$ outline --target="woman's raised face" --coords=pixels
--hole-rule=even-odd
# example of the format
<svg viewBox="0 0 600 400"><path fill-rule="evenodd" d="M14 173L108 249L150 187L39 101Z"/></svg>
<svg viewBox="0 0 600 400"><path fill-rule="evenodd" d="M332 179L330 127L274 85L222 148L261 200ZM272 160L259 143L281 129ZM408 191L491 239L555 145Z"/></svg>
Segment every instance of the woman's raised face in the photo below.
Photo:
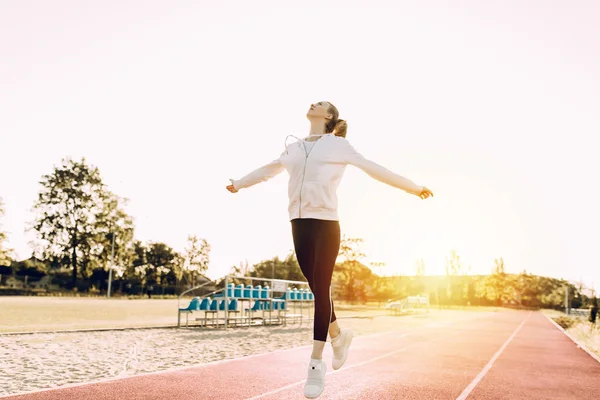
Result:
<svg viewBox="0 0 600 400"><path fill-rule="evenodd" d="M312 118L318 118L331 119L332 115L329 111L330 106L328 102L323 101L312 104L311 105L307 113L307 117Z"/></svg>

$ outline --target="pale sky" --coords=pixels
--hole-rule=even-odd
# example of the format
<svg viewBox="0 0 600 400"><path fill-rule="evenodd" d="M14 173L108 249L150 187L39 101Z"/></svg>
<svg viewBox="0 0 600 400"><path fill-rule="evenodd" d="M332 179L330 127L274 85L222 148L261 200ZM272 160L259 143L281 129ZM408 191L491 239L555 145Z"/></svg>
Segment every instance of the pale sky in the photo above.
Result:
<svg viewBox="0 0 600 400"><path fill-rule="evenodd" d="M34 218L30 211L39 190L39 180L66 156L83 157L99 168L109 189L131 200L127 210L135 219L137 240L163 241L182 252L188 233L206 238L212 246L209 276L218 278L245 258L251 263L285 254L293 247L287 212L287 173L234 195L225 190L229 178L238 178L280 155L287 135L305 136L310 128L305 116L310 103L325 100L335 104L349 124L348 139L366 157L433 190L435 197L424 201L376 181L350 166L338 192L342 233L365 240L363 248L370 261L386 262L388 273L415 274L415 259L424 257L427 274L443 274L445 256L454 248L474 273L489 273L496 257L504 257L507 272L521 271L576 280L600 287L600 190L598 186L600 111L600 3L592 1L301 1L292 7L281 1L43 1L3 0L0 5L0 195L7 205L4 227L20 259L31 255L24 227Z"/></svg>

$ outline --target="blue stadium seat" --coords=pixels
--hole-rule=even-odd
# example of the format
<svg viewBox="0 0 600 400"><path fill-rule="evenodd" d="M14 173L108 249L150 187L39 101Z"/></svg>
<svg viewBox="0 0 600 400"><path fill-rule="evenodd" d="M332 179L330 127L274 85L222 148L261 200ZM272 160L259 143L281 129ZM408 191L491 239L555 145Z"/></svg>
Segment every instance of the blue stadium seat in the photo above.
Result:
<svg viewBox="0 0 600 400"><path fill-rule="evenodd" d="M261 298L265 299L269 298L269 294L270 290L269 286L266 286L262 288L261 294Z"/></svg>
<svg viewBox="0 0 600 400"><path fill-rule="evenodd" d="M277 301L273 302L273 309L276 310L284 310L285 308L285 302L283 301Z"/></svg>
<svg viewBox="0 0 600 400"><path fill-rule="evenodd" d="M199 297L194 297L190 302L187 308L181 308L178 310L183 311L197 311L199 308L200 302Z"/></svg>
<svg viewBox="0 0 600 400"><path fill-rule="evenodd" d="M210 303L211 298L203 298L199 306L198 310L202 310L204 311L209 309Z"/></svg>
<svg viewBox="0 0 600 400"><path fill-rule="evenodd" d="M243 294L244 285L242 284L240 284L236 286L234 292L234 296L232 297L240 298L244 297Z"/></svg>
<svg viewBox="0 0 600 400"><path fill-rule="evenodd" d="M277 299L283 300L290 299L291 295L291 292L289 291L282 294L282 295L276 298Z"/></svg>

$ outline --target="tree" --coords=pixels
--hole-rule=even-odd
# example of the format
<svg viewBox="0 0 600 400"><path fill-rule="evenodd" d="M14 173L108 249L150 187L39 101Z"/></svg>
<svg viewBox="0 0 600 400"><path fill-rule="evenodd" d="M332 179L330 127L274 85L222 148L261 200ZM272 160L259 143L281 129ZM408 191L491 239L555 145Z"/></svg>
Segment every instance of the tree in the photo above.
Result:
<svg viewBox="0 0 600 400"><path fill-rule="evenodd" d="M162 285L169 284L175 284L177 275L183 267L180 255L165 243L157 242L150 244L146 252L147 269L146 270L146 283L149 284L158 283Z"/></svg>
<svg viewBox="0 0 600 400"><path fill-rule="evenodd" d="M520 305L528 307L532 306L537 308L541 304L537 296L538 286L538 278L530 274L524 269L519 275L513 278L513 281L517 299Z"/></svg>
<svg viewBox="0 0 600 400"><path fill-rule="evenodd" d="M497 305L513 300L512 285L509 285L510 281L505 271L504 259L501 257L494 260L494 266L492 269L492 274L487 277L485 282L486 288L486 297Z"/></svg>
<svg viewBox="0 0 600 400"><path fill-rule="evenodd" d="M460 257L455 250L452 250L449 256L446 257L446 272L447 276L457 276L463 274L464 270Z"/></svg>
<svg viewBox="0 0 600 400"><path fill-rule="evenodd" d="M341 297L353 302L359 299L366 300L366 295L368 287L373 279L372 271L360 262L365 258L365 254L361 250L359 246L363 242L363 238L349 238L344 236L341 242L339 256L343 261L337 265L334 274L334 282L338 293Z"/></svg>
<svg viewBox="0 0 600 400"><path fill-rule="evenodd" d="M93 259L97 268L101 268L107 270L111 262L114 261L114 272L118 276L124 275L128 265L132 264L134 257L134 227L133 218L125 212L124 208L128 200L107 191L106 195L103 199L103 207L96 216L95 233L93 255ZM114 236L114 260L111 259L113 234Z"/></svg>
<svg viewBox="0 0 600 400"><path fill-rule="evenodd" d="M277 256L272 259L263 261L253 266L250 276L255 277L265 277L270 278L274 275L274 279L277 279L306 282L307 281L302 272L294 253L292 251L284 260L280 260Z"/></svg>
<svg viewBox="0 0 600 400"><path fill-rule="evenodd" d="M251 276L249 275L252 270L252 266L250 266L247 260L247 259L242 262L240 262L238 266L232 266L230 270L230 274L232 275L241 276Z"/></svg>
<svg viewBox="0 0 600 400"><path fill-rule="evenodd" d="M502 257L499 258L494 260L494 265L495 263L492 273L494 274L501 275L505 274L505 268L504 261Z"/></svg>
<svg viewBox="0 0 600 400"><path fill-rule="evenodd" d="M200 239L195 235L188 235L188 242L183 256L184 260L184 271L192 275L190 280L195 287L196 283L196 278L198 275L205 274L208 269L210 259L209 255L211 248L206 239Z"/></svg>
<svg viewBox="0 0 600 400"><path fill-rule="evenodd" d="M535 285L537 286L537 298L542 306L551 308L560 309L564 307L565 293L565 289L568 287L570 293L574 293L574 286L563 280L559 280L554 278L542 277L536 277Z"/></svg>
<svg viewBox="0 0 600 400"><path fill-rule="evenodd" d="M425 264L423 259L421 258L416 261L416 276L425 276Z"/></svg>
<svg viewBox="0 0 600 400"><path fill-rule="evenodd" d="M374 276L372 290L368 293L370 298L374 300L378 301L379 305L383 302L394 299L400 297L404 297L406 294L403 286L398 285L395 281L396 277L384 277Z"/></svg>
<svg viewBox="0 0 600 400"><path fill-rule="evenodd" d="M126 264L126 268L124 274L125 278L130 281L139 281L142 285L146 285L147 270L148 268L147 257L146 257L148 249L141 241L137 240L133 243L132 255L132 259L130 264Z"/></svg>
<svg viewBox="0 0 600 400"><path fill-rule="evenodd" d="M51 174L43 176L40 182L42 187L34 207L37 214L33 227L37 232L39 240L37 250L43 259L53 259L56 264L69 267L72 271L72 285L75 286L80 268L88 271L98 245L97 239L100 233L98 226L106 200L110 195L102 181L98 168L87 164L84 158L80 161L74 161L69 158L64 158L60 166L56 167Z"/></svg>
<svg viewBox="0 0 600 400"><path fill-rule="evenodd" d="M464 276L468 270L464 267L460 259L460 257L455 250L452 250L446 258L446 269L447 281L446 294L453 304L464 304L468 298L468 292L469 288L465 283L465 279L461 276ZM439 288L438 290L438 297L439 295Z"/></svg>
<svg viewBox="0 0 600 400"><path fill-rule="evenodd" d="M419 295L423 293L427 292L427 288L426 288L424 276L425 276L425 264L423 258L416 260L416 271L415 276L410 278L410 283L408 289L409 295Z"/></svg>
<svg viewBox="0 0 600 400"><path fill-rule="evenodd" d="M109 277L109 269L113 269L113 279L124 275L127 263L131 263L133 256L133 241L134 231L133 218L126 213L123 208L128 200L115 195L106 189L102 202L102 207L95 216L94 231L93 238L83 246L85 258L81 266L81 276L97 284L97 289L107 288L107 284ZM114 238L114 259L113 256L113 236Z"/></svg>
<svg viewBox="0 0 600 400"><path fill-rule="evenodd" d="M3 243L6 241L7 237L6 233L2 230L2 220L5 214L4 204L2 198L0 198L0 266L6 266L6 267L11 265L11 256L12 250L6 247Z"/></svg>
<svg viewBox="0 0 600 400"><path fill-rule="evenodd" d="M48 265L42 261L32 257L22 261L13 261L12 267L15 272L16 276L35 278L40 278L47 275L48 269Z"/></svg>
<svg viewBox="0 0 600 400"><path fill-rule="evenodd" d="M341 239L339 255L343 260L343 262L358 262L366 257L366 256L359 247L364 241L362 238L349 238L345 236Z"/></svg>

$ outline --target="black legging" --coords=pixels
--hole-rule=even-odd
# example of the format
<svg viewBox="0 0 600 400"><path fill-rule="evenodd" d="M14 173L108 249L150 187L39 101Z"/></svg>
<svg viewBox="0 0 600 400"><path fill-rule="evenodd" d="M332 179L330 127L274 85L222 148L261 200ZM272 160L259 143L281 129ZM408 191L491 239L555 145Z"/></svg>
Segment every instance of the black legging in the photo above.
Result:
<svg viewBox="0 0 600 400"><path fill-rule="evenodd" d="M315 309L313 339L321 341L326 341L329 325L336 320L332 300L330 296L330 289L333 271L340 247L340 227L338 221L333 221L313 219L295 219L291 221L293 238L296 255L301 269L309 284L311 290L314 295Z"/></svg>

